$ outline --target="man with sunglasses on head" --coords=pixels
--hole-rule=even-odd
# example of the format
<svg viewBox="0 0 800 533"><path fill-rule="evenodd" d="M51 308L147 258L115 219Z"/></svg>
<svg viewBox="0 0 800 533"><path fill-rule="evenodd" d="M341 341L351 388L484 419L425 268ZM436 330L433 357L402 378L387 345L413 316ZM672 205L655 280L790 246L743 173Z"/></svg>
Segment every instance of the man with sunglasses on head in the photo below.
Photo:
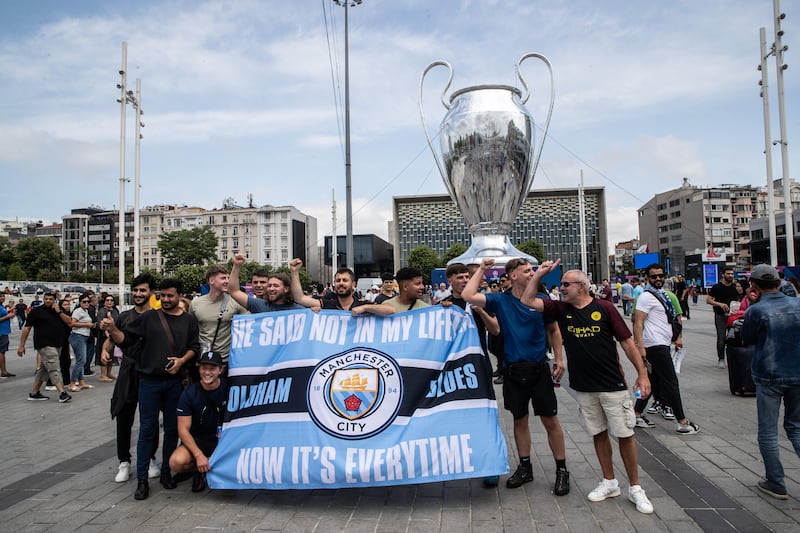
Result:
<svg viewBox="0 0 800 533"><path fill-rule="evenodd" d="M520 461L518 468L506 482L507 488L516 488L533 480L532 465L530 460L531 442L529 423L529 402L533 404L534 416L539 416L548 436L548 442L556 464L556 473L553 493L558 496L566 495L570 491L569 474L566 465L564 434L557 415L557 401L552 380L561 378L563 371L561 336L554 321L546 321L542 314L523 304L520 299L533 274L532 266L526 258L513 258L506 263L505 270L511 281L511 291L479 293L480 280L485 278L485 272L494 266L494 259L484 259L462 292L462 298L472 305L481 307L496 316L504 336L504 362L506 374L503 384L504 408L511 412L514 419L514 436ZM555 356L555 361L552 375L547 356L548 330Z"/></svg>
<svg viewBox="0 0 800 533"><path fill-rule="evenodd" d="M589 277L581 270L569 270L563 274L561 282L561 301L537 296L536 288L541 279L560 264L558 260L542 262L524 292L521 301L557 321L562 334L569 363L569 386L576 391L576 397L585 426L593 438L595 450L603 475L603 481L587 495L590 501L597 502L620 495L619 483L615 478L609 432L617 436L620 452L630 484L629 499L640 513L651 514L654 508L638 482L638 460L633 428L635 422L630 395L621 369L615 340L619 343L628 358L636 368L637 376L633 389L647 396L650 385L643 362L632 340L630 331L612 302L595 298L589 293Z"/></svg>

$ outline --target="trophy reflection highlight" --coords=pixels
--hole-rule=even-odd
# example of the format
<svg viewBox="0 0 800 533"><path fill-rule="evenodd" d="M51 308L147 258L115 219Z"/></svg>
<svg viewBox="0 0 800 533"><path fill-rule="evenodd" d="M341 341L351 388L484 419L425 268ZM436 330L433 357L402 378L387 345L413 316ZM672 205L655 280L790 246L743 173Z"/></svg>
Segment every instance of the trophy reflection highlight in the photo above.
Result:
<svg viewBox="0 0 800 533"><path fill-rule="evenodd" d="M471 246L466 252L447 263L480 263L484 257L493 257L499 266L514 258L524 257L536 263L534 258L516 249L508 239L512 225L530 188L538 163L553 109L554 97L552 68L548 59L539 53L527 53L517 62L516 72L525 92L507 85L481 85L469 87L453 92L448 101L446 94L453 80L453 68L447 61L437 60L428 65L422 73L419 90L419 109L427 141L448 191L465 220L472 238ZM524 106L529 97L528 86L521 73L520 66L528 58L540 59L546 66L550 77L550 104L539 143L535 150L535 131L533 117ZM438 66L445 66L449 71L448 81L441 95L441 102L447 110L439 129L441 156L435 150L424 115L422 100L424 79L428 72Z"/></svg>

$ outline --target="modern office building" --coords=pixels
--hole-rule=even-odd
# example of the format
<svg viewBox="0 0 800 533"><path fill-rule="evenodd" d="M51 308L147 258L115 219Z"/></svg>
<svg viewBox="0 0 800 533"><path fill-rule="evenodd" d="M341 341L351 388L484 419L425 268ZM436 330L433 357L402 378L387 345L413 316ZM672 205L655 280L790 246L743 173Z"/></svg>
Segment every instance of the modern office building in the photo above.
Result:
<svg viewBox="0 0 800 533"><path fill-rule="evenodd" d="M365 277L378 277L385 272L395 273L393 252L393 248L390 243L373 234L366 234L362 235L353 235L354 271L358 280ZM324 237L323 259L324 263L323 277L325 281L329 281L333 278L332 265L332 236L328 235ZM337 235L337 267L347 266L346 235Z"/></svg>
<svg viewBox="0 0 800 533"><path fill-rule="evenodd" d="M659 251L662 261L670 272L683 273L687 271L687 257L693 262L709 254L721 262L738 270L748 270L755 261L751 254L752 227L756 220L763 219L766 228L767 206L767 189L745 185L732 185L724 184L717 187L703 188L692 186L687 178L683 178L681 187L657 194L638 210L640 242L648 244L650 252ZM774 183L776 214L784 210L781 179ZM800 192L793 184L791 196L794 209L800 208Z"/></svg>
<svg viewBox="0 0 800 533"><path fill-rule="evenodd" d="M516 245L533 239L541 243L549 259L561 258L564 270L580 268L581 255L578 189L544 189L529 192L513 225L510 237L511 242ZM406 265L410 251L421 245L428 245L441 257L452 244L461 243L469 247L471 238L463 218L448 194L422 196L393 197L393 224L394 262L396 269ZM605 202L605 191L603 187L584 187L588 273L596 280L608 277L606 209Z"/></svg>

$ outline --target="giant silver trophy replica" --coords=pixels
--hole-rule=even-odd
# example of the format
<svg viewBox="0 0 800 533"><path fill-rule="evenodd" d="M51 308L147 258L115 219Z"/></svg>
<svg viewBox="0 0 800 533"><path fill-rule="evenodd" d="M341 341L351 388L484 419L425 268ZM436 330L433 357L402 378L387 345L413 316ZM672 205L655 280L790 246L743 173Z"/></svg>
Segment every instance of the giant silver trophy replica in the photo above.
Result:
<svg viewBox="0 0 800 533"><path fill-rule="evenodd" d="M539 53L527 53L517 62L516 72L525 92L524 96L518 88L502 85L482 85L464 88L453 93L448 102L445 94L452 84L453 70L448 62L439 59L426 67L420 79L419 96L420 114L428 143L448 191L464 218L472 237L472 243L468 251L448 263L480 263L483 258L494 258L499 267L513 258L525 257L535 263L534 258L516 249L508 239L511 227L528 192L534 176L549 125L554 102L553 74L549 60ZM540 59L547 67L550 77L550 105L538 147L534 152L534 119L524 106L529 97L528 87L520 71L521 62L531 57ZM441 159L434 148L423 111L422 99L424 78L428 72L436 66L446 66L450 76L440 98L447 111L440 128Z"/></svg>

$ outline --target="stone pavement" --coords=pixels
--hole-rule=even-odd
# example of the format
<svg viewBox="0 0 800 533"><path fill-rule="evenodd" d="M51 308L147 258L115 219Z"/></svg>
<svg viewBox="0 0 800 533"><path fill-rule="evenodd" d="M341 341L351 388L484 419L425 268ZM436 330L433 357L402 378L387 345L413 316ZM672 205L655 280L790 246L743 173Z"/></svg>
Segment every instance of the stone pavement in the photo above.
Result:
<svg viewBox="0 0 800 533"><path fill-rule="evenodd" d="M539 531L557 532L638 531L743 531L800 531L800 461L781 432L780 441L790 500L781 502L763 494L754 486L764 473L756 441L755 398L734 397L728 392L727 371L717 368L712 310L700 299L684 329L688 354L681 370L682 395L688 416L703 428L697 435L678 436L673 423L653 414L656 429L637 429L642 484L655 507L654 515L641 515L627 499L627 482L615 447L615 465L623 496L598 503L587 502L586 495L601 478L591 439L579 422L576 403L565 385L558 392L561 422L565 429L568 466L571 472L572 492L563 498L551 495L555 467L540 423L532 417L535 481L516 490L505 489L504 476L498 489L483 489L481 479L366 489L258 491L209 491L191 494L188 481L167 492L153 479L149 500L134 501L135 480L119 484L112 481L118 465L115 455L114 424L107 413L112 386L87 378L98 388L73 394L73 402L59 405L53 392L49 402L26 402L36 356L31 348L23 360L15 356L19 336L15 325L7 366L18 377L0 380L0 408L3 430L0 439L0 528L4 531L78 531L139 532L205 530L240 531L392 532ZM501 410L501 423L507 438L512 469L517 465L509 414Z"/></svg>

